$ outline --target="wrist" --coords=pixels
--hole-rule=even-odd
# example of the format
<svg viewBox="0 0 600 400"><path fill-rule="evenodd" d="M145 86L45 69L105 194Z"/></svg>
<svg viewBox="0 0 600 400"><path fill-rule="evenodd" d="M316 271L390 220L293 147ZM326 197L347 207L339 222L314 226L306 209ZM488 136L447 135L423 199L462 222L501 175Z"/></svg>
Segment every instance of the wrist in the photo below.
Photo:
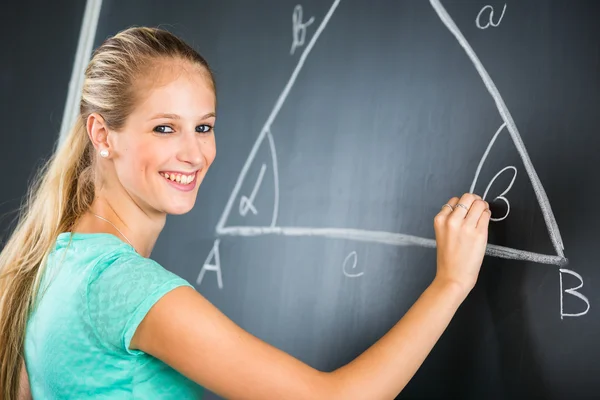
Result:
<svg viewBox="0 0 600 400"><path fill-rule="evenodd" d="M430 285L432 289L442 292L461 302L466 298L472 289L474 285L468 285L457 281L439 277L436 276Z"/></svg>

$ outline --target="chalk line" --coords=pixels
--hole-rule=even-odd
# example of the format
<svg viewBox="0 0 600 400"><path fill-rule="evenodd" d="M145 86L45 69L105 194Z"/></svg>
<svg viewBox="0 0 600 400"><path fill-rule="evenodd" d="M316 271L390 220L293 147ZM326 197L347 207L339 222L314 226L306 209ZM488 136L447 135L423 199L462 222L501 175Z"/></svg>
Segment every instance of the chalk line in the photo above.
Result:
<svg viewBox="0 0 600 400"><path fill-rule="evenodd" d="M245 226L229 226L218 230L219 235L240 236L248 237L253 236L275 235L303 237L321 237L333 239L340 239L400 246L416 246L430 248L436 248L436 240L405 234L381 231L340 228L289 227ZM568 263L567 259L559 256L542 254L495 245L488 244L486 250L487 255L501 258L527 261L562 266Z"/></svg>
<svg viewBox="0 0 600 400"><path fill-rule="evenodd" d="M77 49L74 59L71 76L68 87L68 93L63 113L60 132L59 136L58 147L62 146L66 138L80 111L79 106L84 77L84 73L91 56L93 45L95 38L99 16L102 4L102 0L87 0L79 36Z"/></svg>
<svg viewBox="0 0 600 400"><path fill-rule="evenodd" d="M272 160L272 164L274 184L274 201L272 217L271 226L275 226L277 222L279 206L279 186L278 167L276 151L273 137L270 128L267 133L267 136L271 152Z"/></svg>
<svg viewBox="0 0 600 400"><path fill-rule="evenodd" d="M492 138L485 151L480 161L475 174L474 179L471 185L469 192L473 194L479 176L484 163L488 156L492 147L501 131L506 127L506 123L503 123L498 129Z"/></svg>

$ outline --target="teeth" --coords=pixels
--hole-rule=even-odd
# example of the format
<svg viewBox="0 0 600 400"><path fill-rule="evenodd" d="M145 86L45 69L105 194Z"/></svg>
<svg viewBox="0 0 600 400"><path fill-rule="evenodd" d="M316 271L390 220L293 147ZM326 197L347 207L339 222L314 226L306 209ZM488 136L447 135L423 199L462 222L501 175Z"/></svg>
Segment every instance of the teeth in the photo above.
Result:
<svg viewBox="0 0 600 400"><path fill-rule="evenodd" d="M175 181L182 184L188 184L194 179L194 175L193 175L188 176L176 174L178 175L173 174L169 175L168 173L161 173L161 175L167 179L170 179L171 181Z"/></svg>

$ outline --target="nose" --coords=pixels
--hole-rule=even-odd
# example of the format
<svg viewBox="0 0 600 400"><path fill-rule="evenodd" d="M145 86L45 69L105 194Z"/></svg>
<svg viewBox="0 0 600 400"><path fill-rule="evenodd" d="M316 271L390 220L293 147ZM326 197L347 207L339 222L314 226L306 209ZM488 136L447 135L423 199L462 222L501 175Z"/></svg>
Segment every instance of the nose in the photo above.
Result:
<svg viewBox="0 0 600 400"><path fill-rule="evenodd" d="M195 168L201 168L204 160L202 149L202 142L199 138L197 133L193 130L191 132L187 131L182 135L180 136L181 140L179 146L177 158L181 161L186 163L190 165Z"/></svg>

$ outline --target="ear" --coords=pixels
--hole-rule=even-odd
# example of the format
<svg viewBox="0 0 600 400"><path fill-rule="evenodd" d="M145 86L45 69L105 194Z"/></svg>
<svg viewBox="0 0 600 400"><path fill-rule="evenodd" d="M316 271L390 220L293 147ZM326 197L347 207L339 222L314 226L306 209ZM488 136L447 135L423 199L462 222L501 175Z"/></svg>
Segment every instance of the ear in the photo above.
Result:
<svg viewBox="0 0 600 400"><path fill-rule="evenodd" d="M109 130L105 120L100 114L96 113L91 113L88 117L86 123L87 133L97 152L104 150L108 150L110 154L111 150L110 145L108 139Z"/></svg>

